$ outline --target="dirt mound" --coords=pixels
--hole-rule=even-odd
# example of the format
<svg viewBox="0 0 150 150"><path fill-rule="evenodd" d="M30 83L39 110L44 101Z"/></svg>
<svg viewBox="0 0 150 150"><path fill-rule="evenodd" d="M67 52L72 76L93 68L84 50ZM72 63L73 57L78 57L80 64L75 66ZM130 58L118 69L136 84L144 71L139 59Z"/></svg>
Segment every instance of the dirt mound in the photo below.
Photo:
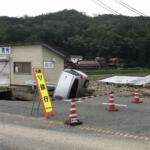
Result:
<svg viewBox="0 0 150 150"><path fill-rule="evenodd" d="M140 92L141 96L142 95L150 96L150 90L149 86L135 86L123 85L113 84L103 83L99 81L90 81L89 88L89 90L93 91L92 95L105 95L111 93L109 92L114 92L116 95L121 96L129 96L133 94L135 88L138 88Z"/></svg>

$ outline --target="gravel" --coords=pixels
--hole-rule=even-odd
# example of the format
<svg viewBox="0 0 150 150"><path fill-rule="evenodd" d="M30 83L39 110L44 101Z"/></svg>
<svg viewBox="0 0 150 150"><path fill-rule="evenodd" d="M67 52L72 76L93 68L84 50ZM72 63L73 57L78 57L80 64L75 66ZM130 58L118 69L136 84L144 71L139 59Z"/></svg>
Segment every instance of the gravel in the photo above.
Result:
<svg viewBox="0 0 150 150"><path fill-rule="evenodd" d="M129 96L133 94L134 93L134 89L136 88L140 89L139 90L140 95L146 96L150 96L150 87L149 85L141 86L142 87L127 85L123 85L113 84L103 83L97 80L98 81L90 81L89 88L88 88L90 92L88 92L92 95L106 95L110 93L110 92L114 92L116 95L121 96Z"/></svg>

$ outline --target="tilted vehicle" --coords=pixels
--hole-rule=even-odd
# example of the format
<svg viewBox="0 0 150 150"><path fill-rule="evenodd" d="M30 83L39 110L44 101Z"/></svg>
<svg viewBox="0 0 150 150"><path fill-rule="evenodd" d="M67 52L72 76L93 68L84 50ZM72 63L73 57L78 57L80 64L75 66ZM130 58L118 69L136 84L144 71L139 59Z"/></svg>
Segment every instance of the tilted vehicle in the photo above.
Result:
<svg viewBox="0 0 150 150"><path fill-rule="evenodd" d="M61 74L59 78L58 82L54 91L54 93L53 97L57 99L58 98L62 99L63 98L68 98L66 99L74 98L84 95L84 94L87 89L89 83L88 76L84 73L80 71L73 69L65 69Z"/></svg>

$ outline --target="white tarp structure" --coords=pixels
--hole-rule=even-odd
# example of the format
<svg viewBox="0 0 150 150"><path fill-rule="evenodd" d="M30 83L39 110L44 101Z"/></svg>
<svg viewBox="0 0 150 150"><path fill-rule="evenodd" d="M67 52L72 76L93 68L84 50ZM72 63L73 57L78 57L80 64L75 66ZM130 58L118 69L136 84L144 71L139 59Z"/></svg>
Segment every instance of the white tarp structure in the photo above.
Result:
<svg viewBox="0 0 150 150"><path fill-rule="evenodd" d="M144 85L150 83L150 75L143 77L141 77L138 79L131 81L131 83L129 84L140 85Z"/></svg>
<svg viewBox="0 0 150 150"><path fill-rule="evenodd" d="M144 77L130 76L115 76L101 80L98 81L106 83L123 84L136 85L142 85L150 83L150 75Z"/></svg>

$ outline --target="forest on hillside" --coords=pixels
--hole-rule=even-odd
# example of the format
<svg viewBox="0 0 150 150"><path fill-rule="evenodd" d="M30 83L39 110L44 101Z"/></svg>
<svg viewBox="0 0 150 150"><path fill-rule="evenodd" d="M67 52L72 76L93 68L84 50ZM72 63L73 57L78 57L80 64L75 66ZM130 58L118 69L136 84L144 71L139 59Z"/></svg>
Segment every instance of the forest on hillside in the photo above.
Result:
<svg viewBox="0 0 150 150"><path fill-rule="evenodd" d="M75 10L64 10L59 12L46 14L41 15L34 17L25 16L20 18L4 16L0 17L0 44L22 42L33 42L42 41L55 47L58 47L64 51L69 54L81 55L89 59L95 58L96 56L103 57L118 57L123 59L131 66L139 66L150 67L150 17L130 17L118 15L101 15L93 17L89 17L82 13Z"/></svg>

